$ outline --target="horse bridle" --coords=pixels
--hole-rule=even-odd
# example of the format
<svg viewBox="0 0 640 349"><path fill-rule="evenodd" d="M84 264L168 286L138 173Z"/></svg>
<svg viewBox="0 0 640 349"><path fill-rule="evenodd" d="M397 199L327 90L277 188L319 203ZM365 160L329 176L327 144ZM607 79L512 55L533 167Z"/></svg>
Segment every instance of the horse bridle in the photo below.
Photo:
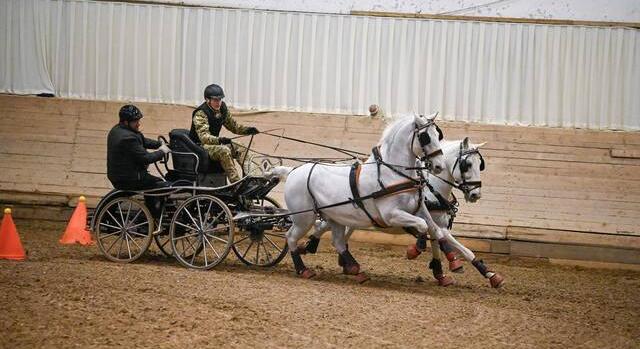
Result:
<svg viewBox="0 0 640 349"><path fill-rule="evenodd" d="M463 143L460 144L459 154L454 164L453 169L455 170L456 166L458 166L462 183L458 183L456 180L455 186L462 191L467 196L471 191L482 187L482 181L467 181L465 178L464 173L468 171L471 166L467 158L474 154L478 154L481 160L480 171L484 171L485 167L485 163L483 158L481 154L477 148L468 150L463 150Z"/></svg>
<svg viewBox="0 0 640 349"><path fill-rule="evenodd" d="M411 149L413 149L413 145L416 138L417 138L421 147L424 152L424 148L431 143L431 138L428 133L428 131L421 131L433 125L435 126L438 133L439 140L443 140L443 133L442 131L433 120L429 120L425 125L418 126L420 125L415 124L414 133L412 138ZM439 155L443 155L443 152L441 148L440 148L429 154L426 153L419 159L429 167L431 166L431 159Z"/></svg>

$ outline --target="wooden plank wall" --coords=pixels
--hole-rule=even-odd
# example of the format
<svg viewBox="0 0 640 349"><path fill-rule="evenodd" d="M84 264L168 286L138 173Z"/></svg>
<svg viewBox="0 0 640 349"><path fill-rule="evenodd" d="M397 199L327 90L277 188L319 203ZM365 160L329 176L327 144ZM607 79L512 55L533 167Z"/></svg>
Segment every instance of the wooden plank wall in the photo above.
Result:
<svg viewBox="0 0 640 349"><path fill-rule="evenodd" d="M631 263L640 263L640 133L484 125L440 121L440 125L448 139L459 139L468 135L474 143L488 142L482 152L488 167L483 174L483 198L475 205L462 202L454 232L477 250L518 255ZM74 198L81 194L88 195L90 205L111 188L105 174L106 134L116 121L121 102L91 101L0 95L0 202L28 205L68 206L74 204ZM282 128L287 135L316 142L368 152L377 141L384 127L380 120L360 117L279 112L238 114L238 121L263 129ZM138 103L144 114L143 131L149 138L168 133L171 128L188 128L192 109L184 106ZM335 156L322 149L282 141L278 143L277 153L281 155L312 156ZM272 154L277 143L274 138L262 136L255 139L254 148ZM396 237L387 241L403 243L410 241L405 237ZM275 197L282 197L281 188L276 188ZM356 237L367 239L366 233L359 233Z"/></svg>

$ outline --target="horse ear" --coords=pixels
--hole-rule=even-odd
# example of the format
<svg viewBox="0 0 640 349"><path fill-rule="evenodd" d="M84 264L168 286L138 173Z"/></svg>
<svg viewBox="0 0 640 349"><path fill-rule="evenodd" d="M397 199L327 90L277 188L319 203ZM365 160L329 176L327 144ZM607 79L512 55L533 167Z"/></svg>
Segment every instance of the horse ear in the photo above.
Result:
<svg viewBox="0 0 640 349"><path fill-rule="evenodd" d="M488 142L484 142L480 144L474 146L475 149L478 149L486 145L487 143Z"/></svg>
<svg viewBox="0 0 640 349"><path fill-rule="evenodd" d="M436 112L431 114L426 117L427 119L427 120L431 121L435 120L439 112Z"/></svg>
<svg viewBox="0 0 640 349"><path fill-rule="evenodd" d="M463 150L464 149L469 149L469 138L467 137L465 137L462 143Z"/></svg>

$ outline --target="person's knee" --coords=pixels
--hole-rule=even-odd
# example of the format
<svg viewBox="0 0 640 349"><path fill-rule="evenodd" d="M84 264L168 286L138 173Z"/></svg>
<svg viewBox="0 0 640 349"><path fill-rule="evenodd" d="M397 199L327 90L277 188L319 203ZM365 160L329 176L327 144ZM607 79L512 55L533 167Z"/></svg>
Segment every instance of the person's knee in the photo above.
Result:
<svg viewBox="0 0 640 349"><path fill-rule="evenodd" d="M209 152L210 158L213 160L219 160L224 159L231 158L231 151L228 147L222 146L218 146L218 147L210 149Z"/></svg>

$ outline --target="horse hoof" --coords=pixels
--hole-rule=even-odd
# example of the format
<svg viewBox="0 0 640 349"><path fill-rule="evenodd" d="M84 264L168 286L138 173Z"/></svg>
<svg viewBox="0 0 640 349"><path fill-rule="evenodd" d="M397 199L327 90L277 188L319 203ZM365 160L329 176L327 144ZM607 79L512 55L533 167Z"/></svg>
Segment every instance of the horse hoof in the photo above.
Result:
<svg viewBox="0 0 640 349"><path fill-rule="evenodd" d="M345 266L344 259L341 255L338 255L338 264L340 267L344 267Z"/></svg>
<svg viewBox="0 0 640 349"><path fill-rule="evenodd" d="M317 275L316 274L313 270L306 268L299 274L300 277L306 279L310 279Z"/></svg>
<svg viewBox="0 0 640 349"><path fill-rule="evenodd" d="M307 254L307 252L306 247L302 245L298 245L296 249L296 251L299 255L303 255Z"/></svg>
<svg viewBox="0 0 640 349"><path fill-rule="evenodd" d="M355 275L355 280L359 283L361 284L365 282L370 280L370 279L366 273L362 272Z"/></svg>
<svg viewBox="0 0 640 349"><path fill-rule="evenodd" d="M462 260L456 258L456 259L453 260L449 262L449 268L451 272L458 273L463 273L464 271L463 264Z"/></svg>
<svg viewBox="0 0 640 349"><path fill-rule="evenodd" d="M345 266L343 268L343 273L349 275L358 275L360 272L360 266L357 264L353 264L355 265Z"/></svg>
<svg viewBox="0 0 640 349"><path fill-rule="evenodd" d="M406 255L407 259L412 260L417 258L422 252L423 251L418 250L417 246L414 243L413 245L409 245L407 248Z"/></svg>
<svg viewBox="0 0 640 349"><path fill-rule="evenodd" d="M492 288L499 288L503 285L504 281L504 279L500 274L496 273L489 279Z"/></svg>
<svg viewBox="0 0 640 349"><path fill-rule="evenodd" d="M445 275L441 276L442 277L437 278L438 284L439 286L446 287L454 284L455 282L453 278L449 276Z"/></svg>

